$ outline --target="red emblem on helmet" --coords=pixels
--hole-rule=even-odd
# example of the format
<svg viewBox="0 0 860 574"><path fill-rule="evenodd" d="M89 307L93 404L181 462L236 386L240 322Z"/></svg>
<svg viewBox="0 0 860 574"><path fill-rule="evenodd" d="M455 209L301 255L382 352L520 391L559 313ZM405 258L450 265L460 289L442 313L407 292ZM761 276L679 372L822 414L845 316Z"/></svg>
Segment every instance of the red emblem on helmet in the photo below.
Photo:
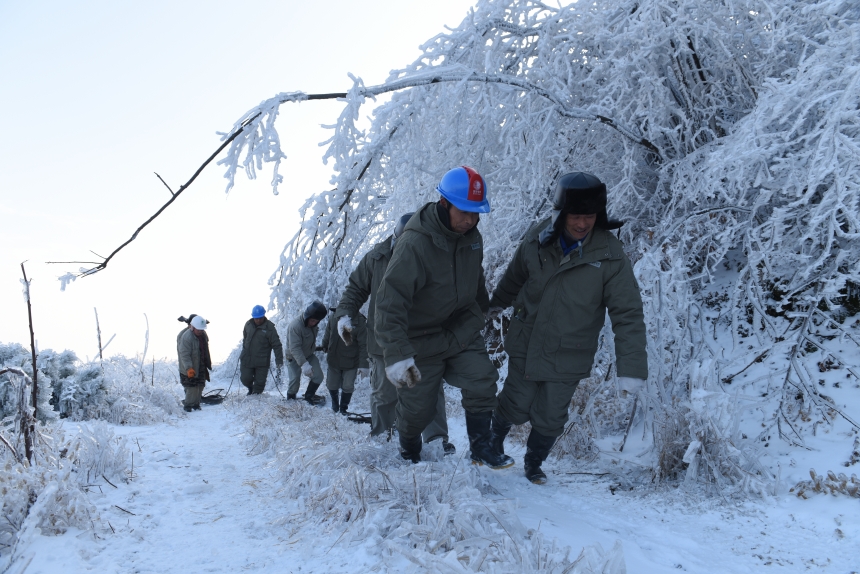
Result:
<svg viewBox="0 0 860 574"><path fill-rule="evenodd" d="M469 185L467 199L470 201L480 202L484 200L485 192L485 188L484 181L481 175L479 174L472 168L467 166L462 166L468 176Z"/></svg>

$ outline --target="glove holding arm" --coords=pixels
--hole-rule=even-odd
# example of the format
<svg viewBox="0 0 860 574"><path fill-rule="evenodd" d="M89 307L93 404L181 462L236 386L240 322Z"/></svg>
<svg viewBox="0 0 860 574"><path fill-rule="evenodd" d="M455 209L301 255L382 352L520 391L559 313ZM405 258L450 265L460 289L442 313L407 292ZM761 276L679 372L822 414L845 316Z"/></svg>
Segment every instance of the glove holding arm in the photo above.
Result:
<svg viewBox="0 0 860 574"><path fill-rule="evenodd" d="M337 327L337 332L348 347L353 343L353 327L350 316L344 315L338 320Z"/></svg>
<svg viewBox="0 0 860 574"><path fill-rule="evenodd" d="M404 385L409 388L414 387L421 379L421 375L414 362L414 358L410 357L386 367L385 371L388 378L397 389L402 388Z"/></svg>
<svg viewBox="0 0 860 574"><path fill-rule="evenodd" d="M313 366L309 363L311 362L305 362L301 367L302 374L309 378L313 377Z"/></svg>
<svg viewBox="0 0 860 574"><path fill-rule="evenodd" d="M617 377L616 384L617 389L623 398L630 394L637 394L645 385L645 380L637 378L627 377Z"/></svg>

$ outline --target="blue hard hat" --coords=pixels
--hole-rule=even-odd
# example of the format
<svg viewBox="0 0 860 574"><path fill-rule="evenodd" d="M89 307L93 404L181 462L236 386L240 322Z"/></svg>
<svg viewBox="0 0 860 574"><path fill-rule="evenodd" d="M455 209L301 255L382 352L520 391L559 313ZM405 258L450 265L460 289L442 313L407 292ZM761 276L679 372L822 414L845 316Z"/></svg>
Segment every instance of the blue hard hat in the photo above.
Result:
<svg viewBox="0 0 860 574"><path fill-rule="evenodd" d="M266 312L263 306L259 305L254 306L254 307L252 311L252 318L256 319L265 317Z"/></svg>
<svg viewBox="0 0 860 574"><path fill-rule="evenodd" d="M483 177L472 168L467 166L460 166L449 171L443 176L436 190L450 203L462 211L469 212L486 213L490 212L490 205L487 199L487 188Z"/></svg>

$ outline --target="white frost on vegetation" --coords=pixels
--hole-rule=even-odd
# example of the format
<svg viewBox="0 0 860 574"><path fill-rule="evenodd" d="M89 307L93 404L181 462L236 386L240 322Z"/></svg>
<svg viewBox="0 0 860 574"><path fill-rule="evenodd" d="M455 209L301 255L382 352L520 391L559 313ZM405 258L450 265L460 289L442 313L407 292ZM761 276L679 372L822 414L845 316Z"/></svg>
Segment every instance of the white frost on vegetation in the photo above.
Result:
<svg viewBox="0 0 860 574"><path fill-rule="evenodd" d="M761 0L718 2L645 0L623 4L607 0L556 7L529 0L481 0L460 25L427 41L415 63L393 72L384 85L367 88L355 76L324 158L333 160L332 190L315 194L304 203L302 227L285 248L271 281L276 323L281 327L314 298L335 306L355 265L372 245L389 234L398 216L436 199L435 184L450 167L473 165L487 179L493 212L482 217L487 281L495 287L526 229L549 214L548 194L558 174L581 169L595 174L608 184L610 216L626 221L619 235L628 248L645 302L651 374L635 420L651 438L651 449L638 455L651 466L651 478L697 480L729 492L761 493L774 486L774 477L749 457L774 434L791 445L805 447L805 436L842 419L859 428L846 407L820 391L809 364L843 356L828 343L849 316L860 282L860 69L857 37L860 6L847 0L787 0L776 7ZM688 407L695 364L713 364L713 393L750 394L753 388L736 377L764 349L769 349L778 375L765 392L764 421L730 437ZM243 148L258 167L269 158L279 165L273 121L257 127L251 145L236 144L227 162L230 181ZM702 459L714 461L691 473L683 459L690 442L701 433L716 433L723 438L703 442ZM394 90L390 101L375 108L367 129L356 126L366 98ZM612 377L611 332L605 331L596 371ZM278 105L274 98L244 117L273 118ZM747 402L733 399L728 416L739 418ZM593 418L588 410L572 413L573 421Z"/></svg>

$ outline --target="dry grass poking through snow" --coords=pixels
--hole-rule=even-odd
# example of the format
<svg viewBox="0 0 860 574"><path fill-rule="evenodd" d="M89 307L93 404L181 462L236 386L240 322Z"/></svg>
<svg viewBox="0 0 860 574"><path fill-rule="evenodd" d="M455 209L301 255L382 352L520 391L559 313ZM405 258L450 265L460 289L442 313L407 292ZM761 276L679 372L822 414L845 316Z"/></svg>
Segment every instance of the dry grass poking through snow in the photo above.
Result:
<svg viewBox="0 0 860 574"><path fill-rule="evenodd" d="M287 493L300 504L302 524L296 524L296 514L283 517L283 526L306 529L311 523L330 534L334 546L345 548L359 544L379 555L380 566L402 567L411 562L429 572L492 572L623 573L625 569L620 544L607 553L595 546L584 549L575 560L570 549L523 525L518 518L515 501L500 498L478 469L469 463L467 453L445 458L440 447L425 446L422 463L414 466L400 459L396 446L381 438L369 438L367 425L358 425L324 408L310 406L303 402L264 396L235 401L232 406L247 426L247 446L251 454L269 454Z"/></svg>

